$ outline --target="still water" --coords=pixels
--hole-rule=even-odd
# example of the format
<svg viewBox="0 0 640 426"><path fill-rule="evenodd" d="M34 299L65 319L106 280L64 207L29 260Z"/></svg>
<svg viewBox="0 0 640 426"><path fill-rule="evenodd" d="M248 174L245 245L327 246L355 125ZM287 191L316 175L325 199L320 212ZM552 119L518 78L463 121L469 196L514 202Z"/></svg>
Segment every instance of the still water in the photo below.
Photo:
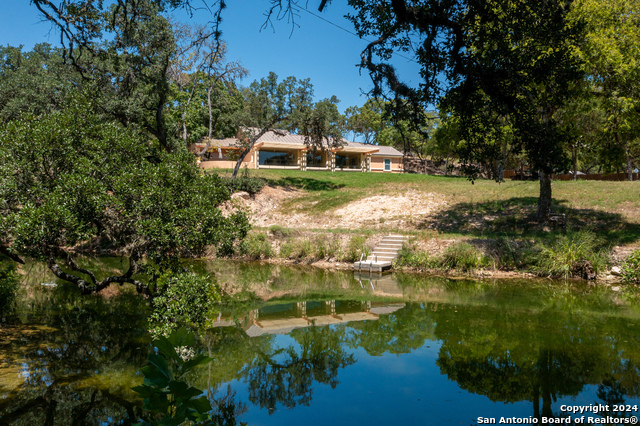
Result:
<svg viewBox="0 0 640 426"><path fill-rule="evenodd" d="M351 273L266 265L243 265L226 262L193 265L204 273L215 274L221 286L238 286L265 299L222 311L200 335L198 350L215 359L188 377L192 385L204 390L229 424L270 425L295 424L315 425L336 424L386 425L391 424L483 424L484 419L516 418L521 419L566 418L565 406L608 407L610 412L584 413L585 420L638 415L636 405L640 405L640 311L609 289L544 281L481 281L400 275L358 277ZM55 287L39 285L52 279L41 266L32 264L15 313L5 318L0 333L0 424L131 424L141 406L131 388L143 381L139 372L151 347L147 331L147 308L139 296L126 292L110 297L79 297L73 289L61 284ZM612 412L622 405L629 405L632 412Z"/></svg>

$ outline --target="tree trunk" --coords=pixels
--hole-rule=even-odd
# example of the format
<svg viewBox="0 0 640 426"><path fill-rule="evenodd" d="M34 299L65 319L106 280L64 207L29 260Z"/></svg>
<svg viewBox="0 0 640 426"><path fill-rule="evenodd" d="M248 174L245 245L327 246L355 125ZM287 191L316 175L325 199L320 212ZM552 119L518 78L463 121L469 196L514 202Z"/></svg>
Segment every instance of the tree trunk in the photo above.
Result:
<svg viewBox="0 0 640 426"><path fill-rule="evenodd" d="M627 143L625 147L625 151L627 167L628 179L629 181L633 181L633 177L632 162L631 158L630 151L629 143Z"/></svg>
<svg viewBox="0 0 640 426"><path fill-rule="evenodd" d="M250 145L248 149L246 149L242 150L239 156L236 164L233 171L232 175L232 179L235 179L241 166L244 159L249 154L253 148L255 141L253 141Z"/></svg>
<svg viewBox="0 0 640 426"><path fill-rule="evenodd" d="M577 181L577 142L576 144L572 149L572 153L573 173L573 180L576 181Z"/></svg>
<svg viewBox="0 0 640 426"><path fill-rule="evenodd" d="M539 175L540 183L540 191L538 203L537 219L540 223L548 221L551 204L552 196L551 182L550 175L540 169Z"/></svg>
<svg viewBox="0 0 640 426"><path fill-rule="evenodd" d="M448 168L449 159L451 154L451 151L449 151L447 155L446 161L445 164L444 172L444 176L447 176Z"/></svg>

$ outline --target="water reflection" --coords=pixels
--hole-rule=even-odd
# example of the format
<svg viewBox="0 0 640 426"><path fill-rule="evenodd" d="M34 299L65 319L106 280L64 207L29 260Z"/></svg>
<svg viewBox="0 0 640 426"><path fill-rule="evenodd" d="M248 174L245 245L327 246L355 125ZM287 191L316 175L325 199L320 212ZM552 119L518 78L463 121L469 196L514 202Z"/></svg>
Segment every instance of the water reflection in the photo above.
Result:
<svg viewBox="0 0 640 426"><path fill-rule="evenodd" d="M26 288L32 297L22 299L17 314L9 318L0 331L0 423L22 425L32 424L61 425L113 423L130 424L135 420L139 404L130 388L139 382L134 372L146 361L149 341L146 330L146 305L138 296L126 293L108 300L98 297L78 298L73 288L62 286L52 289L33 285Z"/></svg>
<svg viewBox="0 0 640 426"><path fill-rule="evenodd" d="M217 424L233 425L239 422L270 424L292 423L304 415L306 425L350 422L376 424L400 423L471 424L478 417L527 416L567 416L559 410L562 404L585 405L592 403L640 403L640 315L608 289L524 281L478 281L441 278L429 279L412 275L354 277L353 273L334 274L324 271L269 266L262 268L239 268L237 279L248 290L261 289L279 297L230 316L223 313L209 330L201 332L198 349L215 360L195 371L188 379L193 386L204 389L216 410ZM125 293L109 298L79 298L71 288L44 289L34 284L26 289L17 313L0 330L0 424L131 424L137 418L140 403L130 389L142 380L137 372L145 362L149 348L145 303L139 297ZM205 267L215 269L220 281L235 279L227 264Z"/></svg>
<svg viewBox="0 0 640 426"><path fill-rule="evenodd" d="M516 411L519 416L545 417L566 416L560 409L560 401L577 398L587 404L597 402L606 404L639 402L640 382L640 351L636 312L613 303L615 297L607 290L564 286L533 286L529 283L484 283L467 280L448 280L439 285L413 286L411 295L428 294L437 300L418 303L380 303L383 314L371 316L371 304L357 302L343 303L354 312L337 312L334 301L300 302L270 306L252 314L242 325L242 339L260 343L262 348L233 378L238 389L244 389L251 403L272 413L279 407L291 408L298 404L311 405L312 387L328 382L334 390L347 370L359 371L358 377L368 377L367 382L384 379L385 375L373 364L359 365L361 351L372 357L385 357L419 352L431 346L439 348L432 364L439 373L467 392L485 397L489 403L483 413L458 410L460 421L473 421L478 415L502 411L504 404L523 403ZM433 383L416 383L408 394L425 395L438 402L438 386ZM325 375L315 376L313 354L327 358L326 365L334 366ZM320 318L327 315L338 317L320 327L310 327L312 314ZM365 315L346 321L340 321L356 311L356 307ZM418 410L413 418L408 411L403 413L408 421L420 421ZM307 369L295 370L297 379L290 375L291 368L300 364ZM290 339L278 339L273 335L290 331ZM252 344L244 343L246 351L252 351ZM340 394L336 394L337 405L342 404ZM461 395L459 405L470 397ZM316 349L309 341L321 342ZM255 413L251 418L265 420ZM286 360L280 364L273 358Z"/></svg>

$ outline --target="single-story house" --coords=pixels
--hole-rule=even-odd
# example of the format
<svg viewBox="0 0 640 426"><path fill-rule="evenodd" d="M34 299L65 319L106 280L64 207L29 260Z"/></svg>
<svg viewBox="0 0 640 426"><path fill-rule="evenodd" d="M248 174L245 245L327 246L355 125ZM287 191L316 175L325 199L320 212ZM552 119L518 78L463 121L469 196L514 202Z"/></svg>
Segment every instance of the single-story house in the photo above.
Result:
<svg viewBox="0 0 640 426"><path fill-rule="evenodd" d="M243 161L243 165L251 169L263 169L270 168L285 169L310 170L378 172L403 172L403 154L391 146L381 146L348 141L343 139L342 146L334 147L313 148L306 144L303 136L295 135L285 131L271 132L265 134L257 140L252 150ZM236 164L233 153L237 148L238 138L227 138L223 139L215 139L211 142L207 153L201 157L200 167L207 168L233 168ZM206 146L206 142L196 144L196 150L203 150Z"/></svg>

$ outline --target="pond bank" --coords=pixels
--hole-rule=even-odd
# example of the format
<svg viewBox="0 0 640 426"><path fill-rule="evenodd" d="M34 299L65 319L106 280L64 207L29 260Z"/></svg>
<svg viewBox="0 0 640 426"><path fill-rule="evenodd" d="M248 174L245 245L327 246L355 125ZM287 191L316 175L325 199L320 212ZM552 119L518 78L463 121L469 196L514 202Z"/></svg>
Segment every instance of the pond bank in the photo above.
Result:
<svg viewBox="0 0 640 426"><path fill-rule="evenodd" d="M409 241L400 253L393 268L397 271L435 275L487 278L523 278L542 277L572 279L585 279L593 282L614 284L622 281L620 266L632 252L632 248L600 246L601 242L591 231L578 231L560 235L547 239L512 239L507 237L476 239L465 237L452 238L434 233L419 233L409 234ZM317 230L309 231L273 226L269 228L254 228L239 246L234 259L244 261L256 261L286 265L310 265L323 269L352 270L354 262L370 253L386 233L374 232L370 230Z"/></svg>

